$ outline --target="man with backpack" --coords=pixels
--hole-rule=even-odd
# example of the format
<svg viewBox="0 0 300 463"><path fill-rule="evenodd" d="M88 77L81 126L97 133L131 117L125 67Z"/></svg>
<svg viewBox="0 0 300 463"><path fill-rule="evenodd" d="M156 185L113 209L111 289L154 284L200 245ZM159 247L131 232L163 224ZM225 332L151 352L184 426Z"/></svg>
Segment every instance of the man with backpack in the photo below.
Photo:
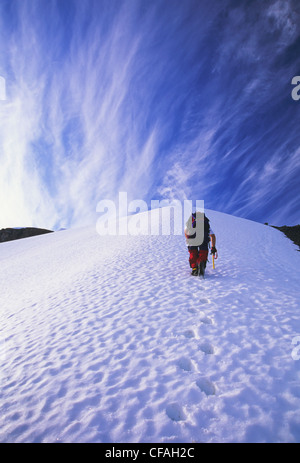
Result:
<svg viewBox="0 0 300 463"><path fill-rule="evenodd" d="M192 269L191 274L197 276L197 275L204 276L208 254L209 246L211 242L211 254L215 255L217 252L215 245L216 245L216 237L210 226L209 220L203 212L193 212L185 227L185 235L187 242L189 253L189 262Z"/></svg>

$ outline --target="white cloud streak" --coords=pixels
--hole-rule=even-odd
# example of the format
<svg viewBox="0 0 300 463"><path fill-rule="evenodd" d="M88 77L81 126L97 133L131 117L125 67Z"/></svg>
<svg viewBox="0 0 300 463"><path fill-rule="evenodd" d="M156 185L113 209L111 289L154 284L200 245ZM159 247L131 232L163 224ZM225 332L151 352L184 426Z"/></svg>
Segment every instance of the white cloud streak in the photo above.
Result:
<svg viewBox="0 0 300 463"><path fill-rule="evenodd" d="M0 195L1 203L0 226L34 225L48 228L78 226L96 222L96 204L102 199L117 200L119 191L127 191L129 199L156 199L156 195L171 199L204 199L208 207L248 216L270 193L275 181L280 193L293 178L293 163L297 152L294 147L285 147L284 136L277 136L278 127L286 122L284 114L267 126L265 132L252 133L253 115L258 114L258 118L281 97L287 79L290 83L291 64L277 71L274 78L275 62L297 37L300 31L292 2L275 1L260 9L256 15L247 7L230 7L230 0L212 12L204 6L192 13L188 3L175 2L177 7L166 11L164 2L156 1L142 8L141 2L109 2L79 1L70 2L70 11L66 10L61 2L49 1L46 6L25 0L12 2L15 18L11 27L2 20L0 73L7 79L7 101L0 101ZM267 136L277 140L277 146L268 140L268 158L260 150ZM282 165L284 149L290 152ZM278 182L277 175L279 170L284 174Z"/></svg>
<svg viewBox="0 0 300 463"><path fill-rule="evenodd" d="M99 34L99 16L89 17L89 11L80 3L76 3L75 19L72 27L69 52L57 63L52 60L62 43L61 28L50 44L39 42L40 22L40 12L28 7L28 3L17 11L22 25L10 43L9 56L15 79L14 85L10 85L10 101L1 107L1 118L2 162L1 197L11 199L1 211L1 226L13 225L17 210L23 210L19 220L31 225L37 220L41 226L53 226L61 216L66 218L71 226L81 226L94 220L97 201L106 195L112 198L117 195L120 187L126 187L133 197L142 193L146 194L151 181L149 173L155 152L155 129L151 130L148 137L141 143L134 127L128 127L128 116L125 101L133 74L136 54L139 42L139 35L131 37L123 30L128 14L125 9L116 15L113 26L106 36ZM47 179L53 179L51 193L47 180L44 184L39 176L39 163L48 165ZM46 153L39 152L37 160L31 145L38 140L47 145ZM85 39L81 41L82 15L88 16L90 22ZM59 24L58 10L51 8L50 22ZM77 127L69 131L67 125L77 120ZM47 59L41 56L47 51ZM43 156L52 157L47 161ZM28 27L32 21L34 27Z"/></svg>

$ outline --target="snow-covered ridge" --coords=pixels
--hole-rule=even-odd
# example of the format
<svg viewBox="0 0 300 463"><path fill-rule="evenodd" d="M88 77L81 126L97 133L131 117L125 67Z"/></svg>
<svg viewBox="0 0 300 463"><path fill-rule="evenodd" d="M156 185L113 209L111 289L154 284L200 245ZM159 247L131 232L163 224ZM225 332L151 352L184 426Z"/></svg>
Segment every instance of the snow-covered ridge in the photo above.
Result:
<svg viewBox="0 0 300 463"><path fill-rule="evenodd" d="M63 231L1 244L0 433L0 442L298 442L300 437L300 377L297 338L300 334L299 311L299 254L296 247L275 229L243 219L212 211L206 211L217 238L218 259L214 270L209 262L205 281L189 275L188 254L183 236L98 236L95 227Z"/></svg>

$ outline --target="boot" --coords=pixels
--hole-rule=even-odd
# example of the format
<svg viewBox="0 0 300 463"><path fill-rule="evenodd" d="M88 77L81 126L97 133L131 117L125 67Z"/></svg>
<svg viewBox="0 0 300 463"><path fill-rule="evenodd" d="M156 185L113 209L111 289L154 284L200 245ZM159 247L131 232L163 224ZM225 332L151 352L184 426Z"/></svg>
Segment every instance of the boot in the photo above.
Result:
<svg viewBox="0 0 300 463"><path fill-rule="evenodd" d="M206 262L200 262L199 267L199 275L204 277L206 265Z"/></svg>

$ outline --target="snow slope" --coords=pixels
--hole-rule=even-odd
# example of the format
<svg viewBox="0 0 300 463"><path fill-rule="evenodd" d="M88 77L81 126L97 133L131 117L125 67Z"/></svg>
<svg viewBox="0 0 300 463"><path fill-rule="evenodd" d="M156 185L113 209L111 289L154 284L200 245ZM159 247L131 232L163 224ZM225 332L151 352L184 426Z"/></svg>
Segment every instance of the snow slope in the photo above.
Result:
<svg viewBox="0 0 300 463"><path fill-rule="evenodd" d="M217 236L218 259L214 270L209 262L205 281L191 276L184 236L99 236L94 228L70 230L1 244L0 435L0 442L183 442L300 442L300 363L297 346L300 333L299 311L300 255L293 244L280 232L264 225L213 211L206 211Z"/></svg>

